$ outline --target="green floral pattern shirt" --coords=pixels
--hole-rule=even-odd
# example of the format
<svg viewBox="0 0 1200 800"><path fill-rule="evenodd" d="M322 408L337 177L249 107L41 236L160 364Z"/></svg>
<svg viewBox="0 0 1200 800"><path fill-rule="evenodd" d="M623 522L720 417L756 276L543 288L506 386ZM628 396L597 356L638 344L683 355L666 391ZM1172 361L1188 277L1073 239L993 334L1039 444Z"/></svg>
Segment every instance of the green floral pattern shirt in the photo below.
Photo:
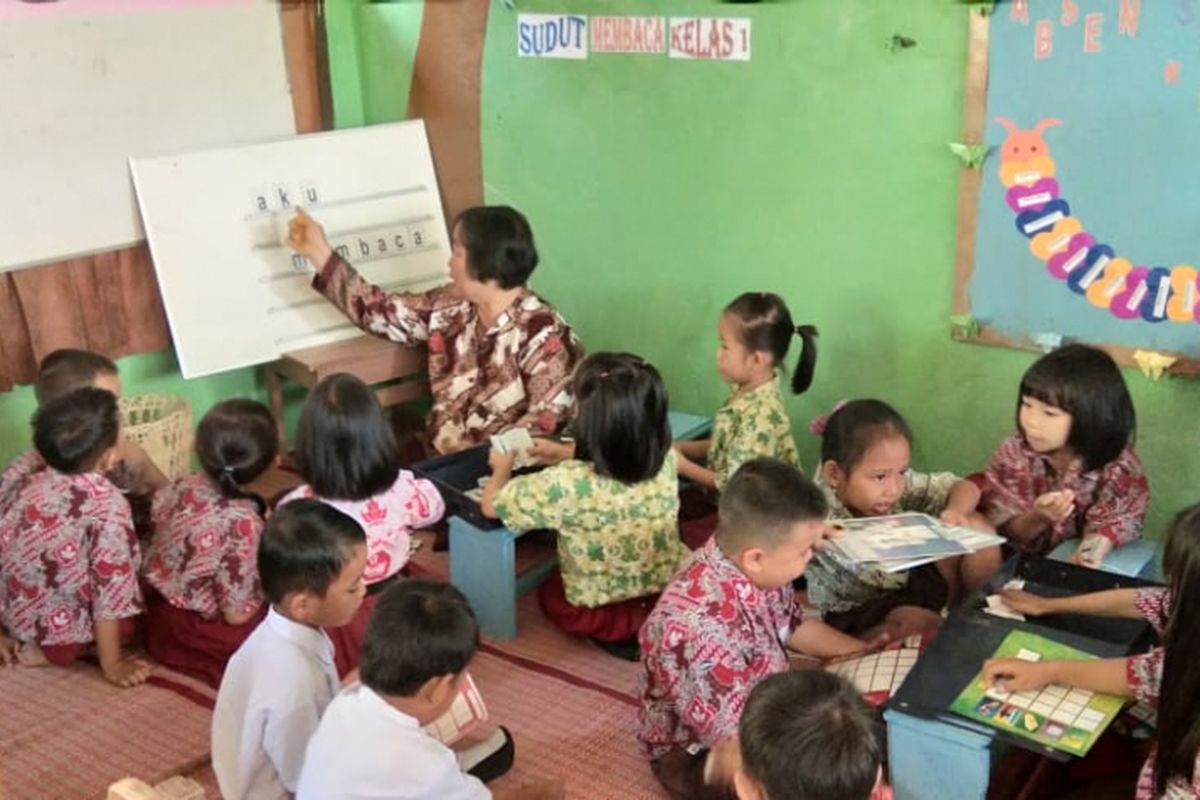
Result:
<svg viewBox="0 0 1200 800"><path fill-rule="evenodd" d="M708 458L708 466L713 472L717 490L722 491L736 470L745 462L763 456L774 457L800 469L801 464L780 390L778 377L740 396L733 395L715 414Z"/></svg>
<svg viewBox="0 0 1200 800"><path fill-rule="evenodd" d="M887 592L904 588L908 579L908 572L890 574L878 568L855 565L835 548L828 547L818 552L806 569L808 601L823 614L849 611ZM905 490L890 513L916 512L939 516L946 508L951 490L961 479L953 473L943 472L926 474L910 470L905 474ZM830 508L829 519L845 519L855 516L840 501L832 490L818 479Z"/></svg>
<svg viewBox="0 0 1200 800"><path fill-rule="evenodd" d="M575 606L594 607L661 592L689 552L678 536L677 517L679 507L677 467L674 451L669 451L657 476L631 486L596 473L591 463L571 459L536 473L511 479L497 494L493 502L500 519L511 530L553 529L558 531L558 557L567 600Z"/></svg>

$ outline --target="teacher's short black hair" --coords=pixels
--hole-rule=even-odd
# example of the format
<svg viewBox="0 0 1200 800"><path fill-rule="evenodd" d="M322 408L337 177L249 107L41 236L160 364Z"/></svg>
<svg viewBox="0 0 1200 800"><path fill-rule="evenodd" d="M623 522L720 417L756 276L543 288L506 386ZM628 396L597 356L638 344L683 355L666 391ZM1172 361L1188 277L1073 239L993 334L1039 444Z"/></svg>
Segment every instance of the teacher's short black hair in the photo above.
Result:
<svg viewBox="0 0 1200 800"><path fill-rule="evenodd" d="M576 413L572 426L576 442L576 459L591 462L597 473L631 485L657 476L672 444L668 413L668 396L657 368L635 355L624 353L596 353L584 359L577 368L573 379Z"/></svg>
<svg viewBox="0 0 1200 800"><path fill-rule="evenodd" d="M458 589L447 583L419 580L405 580L393 584L381 594L369 617L363 645L360 671L362 683L383 695L412 696L429 680L447 675L457 675L465 670L479 644L479 630L474 613L467 599Z"/></svg>
<svg viewBox="0 0 1200 800"><path fill-rule="evenodd" d="M120 426L117 399L111 392L93 387L86 387L53 398L40 406L33 418L33 437L35 448L49 466L61 472L71 474L83 473L95 468L103 452L117 443Z"/></svg>
<svg viewBox="0 0 1200 800"><path fill-rule="evenodd" d="M477 206L461 212L455 221L454 228L467 252L467 267L474 279L481 282L493 281L502 289L509 289L525 285L538 264L538 256L530 224L524 215L509 206Z"/></svg>
<svg viewBox="0 0 1200 800"><path fill-rule="evenodd" d="M388 419L371 389L357 377L346 373L338 373L326 377L311 391L302 408L295 441L296 466L299 473L319 497L343 500L364 500L385 491L395 483L400 469L399 453L394 434Z"/></svg>

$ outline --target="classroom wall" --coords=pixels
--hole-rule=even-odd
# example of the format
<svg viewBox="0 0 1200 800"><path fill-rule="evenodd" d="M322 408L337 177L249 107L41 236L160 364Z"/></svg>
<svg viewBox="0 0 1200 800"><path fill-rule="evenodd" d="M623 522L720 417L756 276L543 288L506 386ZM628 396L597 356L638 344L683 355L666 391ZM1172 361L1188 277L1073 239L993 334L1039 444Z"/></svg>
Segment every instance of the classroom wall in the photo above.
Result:
<svg viewBox="0 0 1200 800"><path fill-rule="evenodd" d="M908 416L917 435L915 467L965 472L980 468L997 442L1012 430L1016 387L1033 354L952 342L949 337L958 164L945 145L960 138L967 7L951 0L810 0L743 5L691 0L517 0L515 11L493 3L486 44L482 98L484 177L488 202L513 204L530 215L543 259L533 284L575 324L589 349L633 349L663 369L676 407L694 411L715 410L725 393L713 366L718 310L742 290L772 290L785 296L798 319L819 325L821 350L815 387L788 404L805 464L815 465L818 441L807 432L808 421L840 399L872 395L888 400ZM586 61L529 59L516 56L516 12L747 16L753 18L752 61L743 64L671 61L659 56L594 54ZM1200 497L1187 478L1200 470L1192 417L1200 389L1192 380L1151 382L1135 371L1125 372L1143 424L1138 445L1154 486L1150 536L1180 507ZM398 54L415 50L412 1L359 7L371 17L373 46L392 40ZM386 60L362 59L360 81L373 93L397 91L405 75ZM372 120L392 118L365 96L363 114ZM330 24L331 46L357 34ZM910 49L888 47L895 33L917 41Z"/></svg>

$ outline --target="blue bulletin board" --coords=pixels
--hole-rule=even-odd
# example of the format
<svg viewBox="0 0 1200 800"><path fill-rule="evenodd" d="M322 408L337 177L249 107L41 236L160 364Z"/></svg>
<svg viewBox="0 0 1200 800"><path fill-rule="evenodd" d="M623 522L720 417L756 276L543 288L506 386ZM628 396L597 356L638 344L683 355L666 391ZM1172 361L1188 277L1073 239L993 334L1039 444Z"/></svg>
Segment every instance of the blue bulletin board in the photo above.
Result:
<svg viewBox="0 0 1200 800"><path fill-rule="evenodd" d="M1180 356L1175 372L1195 372L1200 354L1200 78L1200 0L1000 0L988 15L972 10L963 141L993 147L979 169L964 168L961 187L956 295L956 337L1012 346L1049 348L1061 340L1102 344L1128 363L1137 349Z"/></svg>

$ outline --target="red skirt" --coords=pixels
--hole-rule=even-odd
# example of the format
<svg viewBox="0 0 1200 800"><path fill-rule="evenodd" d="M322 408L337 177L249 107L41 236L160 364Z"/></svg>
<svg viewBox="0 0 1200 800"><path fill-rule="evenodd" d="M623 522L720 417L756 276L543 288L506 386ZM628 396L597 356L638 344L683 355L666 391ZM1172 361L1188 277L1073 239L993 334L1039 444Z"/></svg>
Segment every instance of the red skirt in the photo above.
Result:
<svg viewBox="0 0 1200 800"><path fill-rule="evenodd" d="M567 599L560 569L555 568L538 588L538 603L546 617L566 633L607 642L623 642L635 639L640 628L654 607L659 595L655 594L592 608L572 605Z"/></svg>
<svg viewBox="0 0 1200 800"><path fill-rule="evenodd" d="M266 615L267 606L266 602L248 622L236 626L225 623L222 619L207 620L197 612L174 607L156 591L146 591L147 612L146 647L151 657L168 667L201 680L214 688L218 688L226 665L235 652Z"/></svg>
<svg viewBox="0 0 1200 800"><path fill-rule="evenodd" d="M683 489L680 494L680 508L678 517L680 538L691 550L701 549L715 532L718 521L716 498L714 493L693 485Z"/></svg>
<svg viewBox="0 0 1200 800"><path fill-rule="evenodd" d="M57 666L68 666L80 657L94 648L94 642L85 642L55 645L39 645L40 650L50 663ZM128 645L136 639L142 616L122 618L119 622L119 634L121 645Z"/></svg>

